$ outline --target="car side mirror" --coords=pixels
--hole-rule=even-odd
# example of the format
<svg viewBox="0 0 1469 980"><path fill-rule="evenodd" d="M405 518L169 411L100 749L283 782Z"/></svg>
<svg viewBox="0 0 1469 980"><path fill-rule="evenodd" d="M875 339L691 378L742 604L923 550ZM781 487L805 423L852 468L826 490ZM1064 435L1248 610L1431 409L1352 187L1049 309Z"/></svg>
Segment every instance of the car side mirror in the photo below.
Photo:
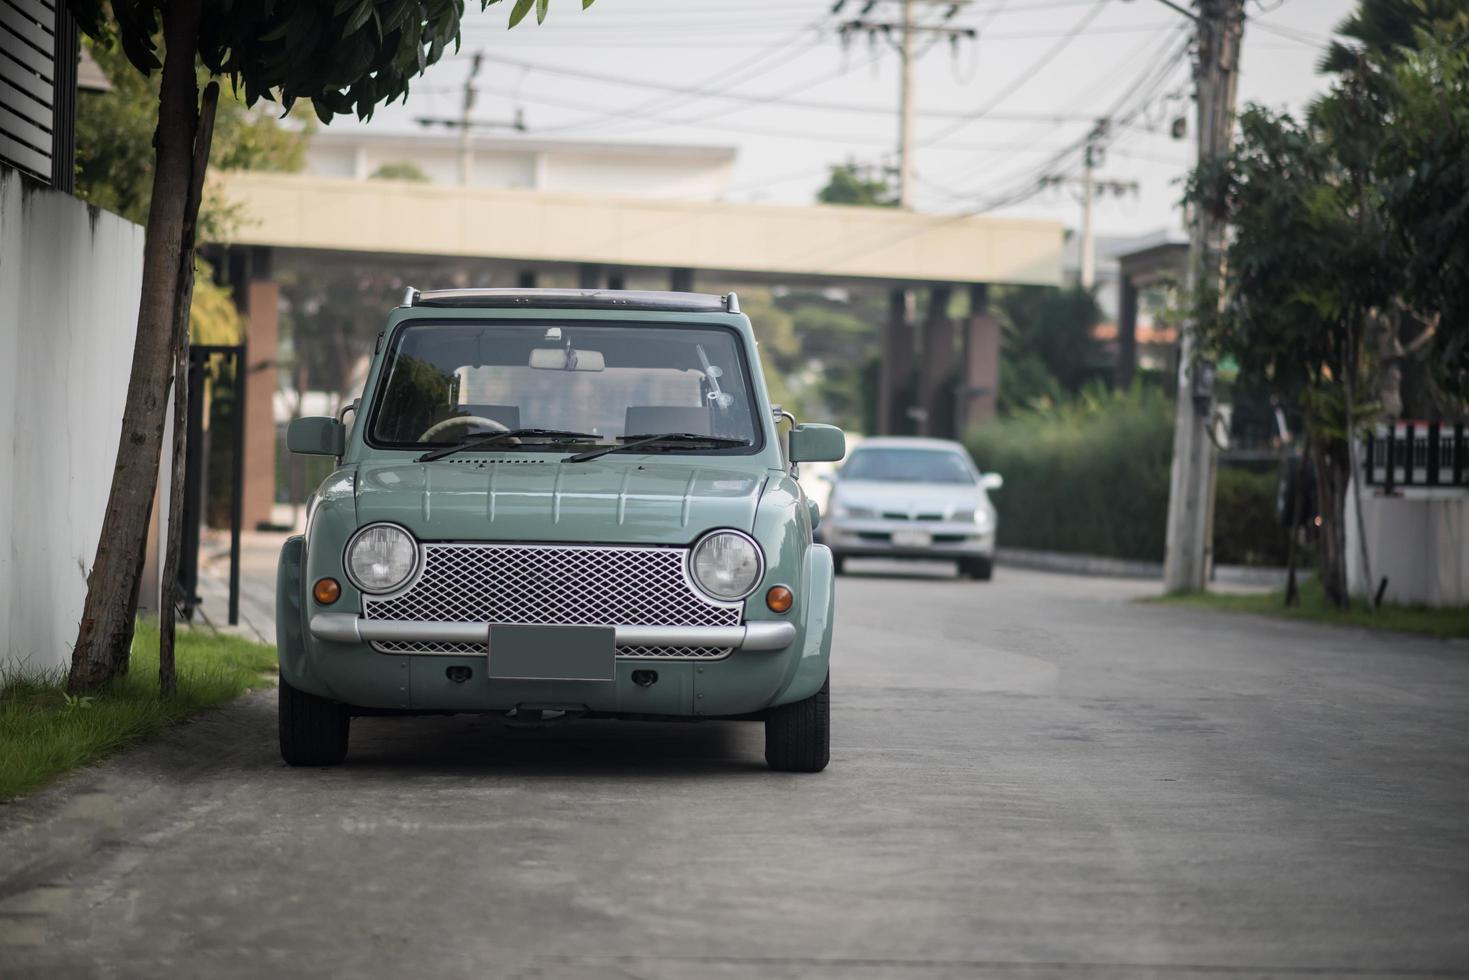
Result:
<svg viewBox="0 0 1469 980"><path fill-rule="evenodd" d="M788 436L788 455L791 462L836 462L843 458L846 450L844 433L838 427L820 423L807 423L793 427Z"/></svg>
<svg viewBox="0 0 1469 980"><path fill-rule="evenodd" d="M345 451L345 427L333 417L306 417L292 420L287 428L287 445L290 452L301 454L340 457Z"/></svg>
<svg viewBox="0 0 1469 980"><path fill-rule="evenodd" d="M981 476L980 483L983 489L987 491L1001 489L1004 484L1003 477L997 473L986 473Z"/></svg>

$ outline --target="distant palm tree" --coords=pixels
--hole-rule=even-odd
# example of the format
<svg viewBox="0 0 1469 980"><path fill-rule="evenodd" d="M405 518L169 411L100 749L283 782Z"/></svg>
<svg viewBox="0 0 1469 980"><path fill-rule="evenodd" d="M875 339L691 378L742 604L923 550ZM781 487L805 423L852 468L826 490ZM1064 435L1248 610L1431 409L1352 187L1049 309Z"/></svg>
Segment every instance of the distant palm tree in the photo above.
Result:
<svg viewBox="0 0 1469 980"><path fill-rule="evenodd" d="M1321 72L1338 73L1354 67L1364 53L1387 53L1398 47L1416 48L1415 30L1421 29L1442 33L1469 33L1469 0L1361 0L1357 10L1336 26L1336 33L1348 40L1333 40L1318 67Z"/></svg>

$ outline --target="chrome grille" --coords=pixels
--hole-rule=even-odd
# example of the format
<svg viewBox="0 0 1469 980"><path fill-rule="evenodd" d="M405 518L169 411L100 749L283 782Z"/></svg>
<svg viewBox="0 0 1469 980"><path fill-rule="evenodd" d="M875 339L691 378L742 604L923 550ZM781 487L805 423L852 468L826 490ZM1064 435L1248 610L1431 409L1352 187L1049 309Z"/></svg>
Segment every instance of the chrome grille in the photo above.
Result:
<svg viewBox="0 0 1469 980"><path fill-rule="evenodd" d="M696 592L685 573L686 549L666 547L431 543L423 546L423 567L417 579L400 594L363 597L363 617L368 620L432 621L540 625L730 626L741 622L742 603L717 603ZM729 654L727 648L619 647L619 656L694 659L712 659ZM375 647L385 653L479 653L484 649L479 644L379 642Z"/></svg>
<svg viewBox="0 0 1469 980"><path fill-rule="evenodd" d="M722 647L640 646L617 646L618 659L703 660L716 660L729 656L733 648ZM381 653L454 655L463 656L483 656L486 652L486 644L447 642L422 642L380 641L372 645Z"/></svg>

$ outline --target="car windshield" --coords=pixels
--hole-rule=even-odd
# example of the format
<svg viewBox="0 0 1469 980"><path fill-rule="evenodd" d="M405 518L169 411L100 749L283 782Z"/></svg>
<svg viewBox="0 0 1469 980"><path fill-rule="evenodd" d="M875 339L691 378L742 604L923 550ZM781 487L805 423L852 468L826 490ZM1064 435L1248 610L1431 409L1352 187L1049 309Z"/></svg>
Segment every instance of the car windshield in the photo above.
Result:
<svg viewBox="0 0 1469 980"><path fill-rule="evenodd" d="M725 328L543 320L517 323L461 321L412 323L398 331L384 362L370 415L369 440L373 445L394 448L452 445L486 434L508 430L538 429L587 434L587 443L611 443L622 437L672 433L718 437L749 444L725 448L686 442L659 447L680 452L752 453L762 442L739 335ZM511 443L519 449L566 449L569 441L528 436Z"/></svg>
<svg viewBox="0 0 1469 980"><path fill-rule="evenodd" d="M869 448L856 451L841 470L842 480L961 484L973 484L975 480L967 461L956 452L944 450Z"/></svg>

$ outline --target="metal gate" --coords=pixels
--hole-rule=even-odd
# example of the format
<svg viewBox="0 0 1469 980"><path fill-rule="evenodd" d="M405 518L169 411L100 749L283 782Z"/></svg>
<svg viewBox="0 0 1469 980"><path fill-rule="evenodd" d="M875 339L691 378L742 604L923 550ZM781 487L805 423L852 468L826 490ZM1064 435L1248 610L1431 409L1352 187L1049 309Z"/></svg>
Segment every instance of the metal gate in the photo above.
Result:
<svg viewBox="0 0 1469 980"><path fill-rule="evenodd" d="M229 500L230 545L228 607L228 624L237 625L239 618L240 553L242 513L245 400L245 347L241 345L191 345L188 378L188 405L181 540L175 598L185 619L191 620L200 602L198 589L201 530L208 493L208 464L211 442L219 437L229 438L231 466ZM225 432L204 426L204 407L222 395L217 380L227 374L233 379L229 387L230 423Z"/></svg>

